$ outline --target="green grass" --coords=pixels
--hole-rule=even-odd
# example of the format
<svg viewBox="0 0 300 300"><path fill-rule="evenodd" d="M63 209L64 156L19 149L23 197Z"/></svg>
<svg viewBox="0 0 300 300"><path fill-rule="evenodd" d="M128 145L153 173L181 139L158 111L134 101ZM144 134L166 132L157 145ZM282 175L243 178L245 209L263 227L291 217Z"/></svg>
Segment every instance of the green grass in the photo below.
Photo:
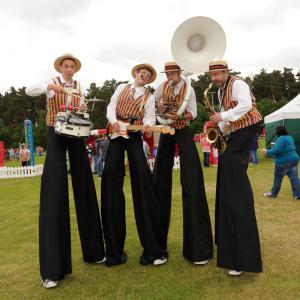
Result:
<svg viewBox="0 0 300 300"><path fill-rule="evenodd" d="M141 251L135 225L130 188L129 175L125 180L125 189L127 204L127 236L125 248L129 256L128 264L111 268L100 265L90 265L83 263L82 259L70 182L73 275L69 276L55 289L47 290L42 287L39 278L38 249L38 219L40 178L0 180L0 230L1 234L0 261L0 299L289 299L300 299L300 202L292 199L290 183L285 177L279 197L275 200L263 198L262 194L270 189L273 178L273 165L272 160L261 159L259 166L250 166L248 171L254 191L256 211L261 241L264 272L258 275L246 274L238 278L228 277L225 270L216 267L215 257L207 266L193 266L182 257L182 214L181 191L178 171L174 171L172 214L169 242L170 258L166 265L160 267L140 266L138 262ZM214 224L214 203L216 168L204 169L206 189L212 221ZM95 178L95 182L99 196L99 181Z"/></svg>

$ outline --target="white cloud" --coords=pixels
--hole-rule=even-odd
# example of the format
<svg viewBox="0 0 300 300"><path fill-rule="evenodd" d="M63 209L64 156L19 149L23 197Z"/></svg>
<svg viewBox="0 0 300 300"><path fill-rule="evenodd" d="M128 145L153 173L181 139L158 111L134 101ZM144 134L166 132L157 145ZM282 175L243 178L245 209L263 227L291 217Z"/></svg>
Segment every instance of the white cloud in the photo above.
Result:
<svg viewBox="0 0 300 300"><path fill-rule="evenodd" d="M225 57L233 68L241 71L245 75L256 72L265 67L270 69L288 67L299 68L299 60L300 46L297 37L300 0L254 0L250 2L233 0L224 1L178 0L153 1L131 0L127 1L105 0L90 0L86 1L72 0L28 0L24 1L14 0L0 0L0 28L1 48L0 65L1 69L0 92L5 91L11 86L19 87L44 80L54 75L53 62L58 55L68 52L74 53L82 60L83 66L77 76L86 87L90 82L102 83L105 79L130 80L130 70L133 65L144 61L151 62L160 72L164 62L172 58L170 50L171 38L178 25L188 18L199 15L207 16L213 18L224 28L227 39L227 48ZM162 78L161 74L154 85L158 84Z"/></svg>

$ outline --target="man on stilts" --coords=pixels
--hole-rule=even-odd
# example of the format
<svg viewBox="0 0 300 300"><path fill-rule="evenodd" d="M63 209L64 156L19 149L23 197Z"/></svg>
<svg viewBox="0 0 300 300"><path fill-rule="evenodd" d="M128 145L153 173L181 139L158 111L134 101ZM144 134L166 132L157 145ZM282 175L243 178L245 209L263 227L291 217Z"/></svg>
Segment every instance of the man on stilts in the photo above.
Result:
<svg viewBox="0 0 300 300"><path fill-rule="evenodd" d="M47 288L53 288L67 275L72 273L71 256L71 243L70 222L67 169L66 162L66 152L68 151L78 226L83 256L83 260L88 263L101 263L105 261L105 257L101 223L94 182L89 164L84 140L67 137L56 134L54 129L57 114L61 105L71 106L86 110L86 104L77 96L83 96L82 89L79 82L73 79L73 75L81 69L81 62L71 54L66 54L57 58L54 63L55 70L62 74L45 83L31 86L26 89L26 93L31 96L46 94L47 98L47 107L48 145L45 163L41 182L39 228L39 242L40 272L43 285ZM70 88L75 97L65 91Z"/></svg>
<svg viewBox="0 0 300 300"><path fill-rule="evenodd" d="M250 272L262 272L262 266L259 237L256 220L252 188L247 173L247 169L251 143L261 124L262 118L256 107L255 99L250 90L249 86L241 79L229 74L228 66L226 61L213 61L209 63L209 73L214 84L219 88L218 92L218 96L221 108L221 112L216 112L209 118L213 123L218 125L222 131L229 126L230 133L227 138L227 148L219 158L217 181L215 218L215 240L218 247L217 256L217 266L231 270L228 274L234 276L242 275L243 271Z"/></svg>
<svg viewBox="0 0 300 300"><path fill-rule="evenodd" d="M210 218L206 196L202 169L197 149L193 140L193 136L189 128L190 120L196 118L197 114L196 96L194 91L190 84L181 75L182 70L175 61L166 63L164 72L168 80L161 84L155 91L156 105L159 111L163 114L165 119L173 121L168 125L176 130L175 135L161 135L154 169L154 179L157 197L161 208L162 224L161 246L164 251L165 256L168 257L167 240L170 222L172 194L172 175L174 160L175 143L179 144L180 166L180 178L182 189L183 215L183 256L194 264L201 265L207 264L209 259L213 258L213 244ZM186 108L181 114L174 112L164 113L166 107L179 105L184 101L188 101Z"/></svg>

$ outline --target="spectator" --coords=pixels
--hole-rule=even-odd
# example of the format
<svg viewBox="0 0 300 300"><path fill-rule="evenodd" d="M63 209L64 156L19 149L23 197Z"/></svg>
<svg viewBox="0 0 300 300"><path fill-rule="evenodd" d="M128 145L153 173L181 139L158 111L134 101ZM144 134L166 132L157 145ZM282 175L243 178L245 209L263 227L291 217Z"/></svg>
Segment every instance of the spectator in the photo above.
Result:
<svg viewBox="0 0 300 300"><path fill-rule="evenodd" d="M150 154L150 150L149 146L147 142L143 140L143 149L145 156L147 160L148 161Z"/></svg>
<svg viewBox="0 0 300 300"><path fill-rule="evenodd" d="M274 175L274 181L273 186L270 192L263 193L265 197L276 198L280 190L283 177L286 175L288 176L291 183L294 199L300 200L300 181L298 175L298 171L299 155L297 154L295 144L292 136L288 135L288 132L285 126L281 125L276 127L277 139L274 146L271 150L263 150L266 154L267 157L274 157L275 166Z"/></svg>
<svg viewBox="0 0 300 300"><path fill-rule="evenodd" d="M15 153L13 148L11 147L9 150L9 161L12 161L15 157Z"/></svg>
<svg viewBox="0 0 300 300"><path fill-rule="evenodd" d="M255 165L258 164L258 157L257 153L258 145L258 139L259 135L257 132L255 136L253 139L250 149L251 162Z"/></svg>
<svg viewBox="0 0 300 300"><path fill-rule="evenodd" d="M158 145L154 146L153 151L153 157L156 158L157 154L157 152L158 146L156 146Z"/></svg>
<svg viewBox="0 0 300 300"><path fill-rule="evenodd" d="M209 167L209 161L211 145L207 141L204 133L200 134L200 141L201 147L203 154L204 163L204 167Z"/></svg>
<svg viewBox="0 0 300 300"><path fill-rule="evenodd" d="M20 152L19 148L16 148L15 151L15 158L19 160Z"/></svg>
<svg viewBox="0 0 300 300"><path fill-rule="evenodd" d="M92 148L92 144L88 144L90 145L86 145L86 147L88 155L89 163L92 170L92 162L93 164L92 159L93 153Z"/></svg>
<svg viewBox="0 0 300 300"><path fill-rule="evenodd" d="M98 177L100 178L102 177L102 173L105 165L105 162L109 146L109 142L110 143L106 136L102 135L100 137L99 148L99 152L100 154L98 162Z"/></svg>
<svg viewBox="0 0 300 300"><path fill-rule="evenodd" d="M23 143L21 147L20 154L20 162L22 166L28 166L29 164L30 157L30 153L29 148L28 150L25 143Z"/></svg>

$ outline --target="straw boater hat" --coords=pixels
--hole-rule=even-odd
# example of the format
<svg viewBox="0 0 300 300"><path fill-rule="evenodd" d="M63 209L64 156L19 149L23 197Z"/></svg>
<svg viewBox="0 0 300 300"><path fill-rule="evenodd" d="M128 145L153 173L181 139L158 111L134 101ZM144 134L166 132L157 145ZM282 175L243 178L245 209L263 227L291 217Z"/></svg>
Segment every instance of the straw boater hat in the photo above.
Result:
<svg viewBox="0 0 300 300"><path fill-rule="evenodd" d="M77 72L79 71L81 67L81 63L80 60L73 55L69 53L65 54L64 54L56 59L54 63L54 67L57 72L61 73L60 68L59 68L64 59L69 59L75 62L75 72Z"/></svg>
<svg viewBox="0 0 300 300"><path fill-rule="evenodd" d="M233 69L228 69L228 65L226 61L224 60L215 60L217 61L213 61L209 62L209 70L204 73L209 73L215 71L230 71Z"/></svg>
<svg viewBox="0 0 300 300"><path fill-rule="evenodd" d="M131 72L133 78L135 78L135 72L138 71L138 70L143 68L149 70L152 74L152 75L149 80L148 83L149 84L155 81L156 77L157 77L157 73L153 66L152 65L147 63L142 63L144 64L139 64L133 67L132 71Z"/></svg>
<svg viewBox="0 0 300 300"><path fill-rule="evenodd" d="M179 65L174 61L170 62L166 62L164 67L164 71L160 72L163 73L164 73L176 71L183 71Z"/></svg>

